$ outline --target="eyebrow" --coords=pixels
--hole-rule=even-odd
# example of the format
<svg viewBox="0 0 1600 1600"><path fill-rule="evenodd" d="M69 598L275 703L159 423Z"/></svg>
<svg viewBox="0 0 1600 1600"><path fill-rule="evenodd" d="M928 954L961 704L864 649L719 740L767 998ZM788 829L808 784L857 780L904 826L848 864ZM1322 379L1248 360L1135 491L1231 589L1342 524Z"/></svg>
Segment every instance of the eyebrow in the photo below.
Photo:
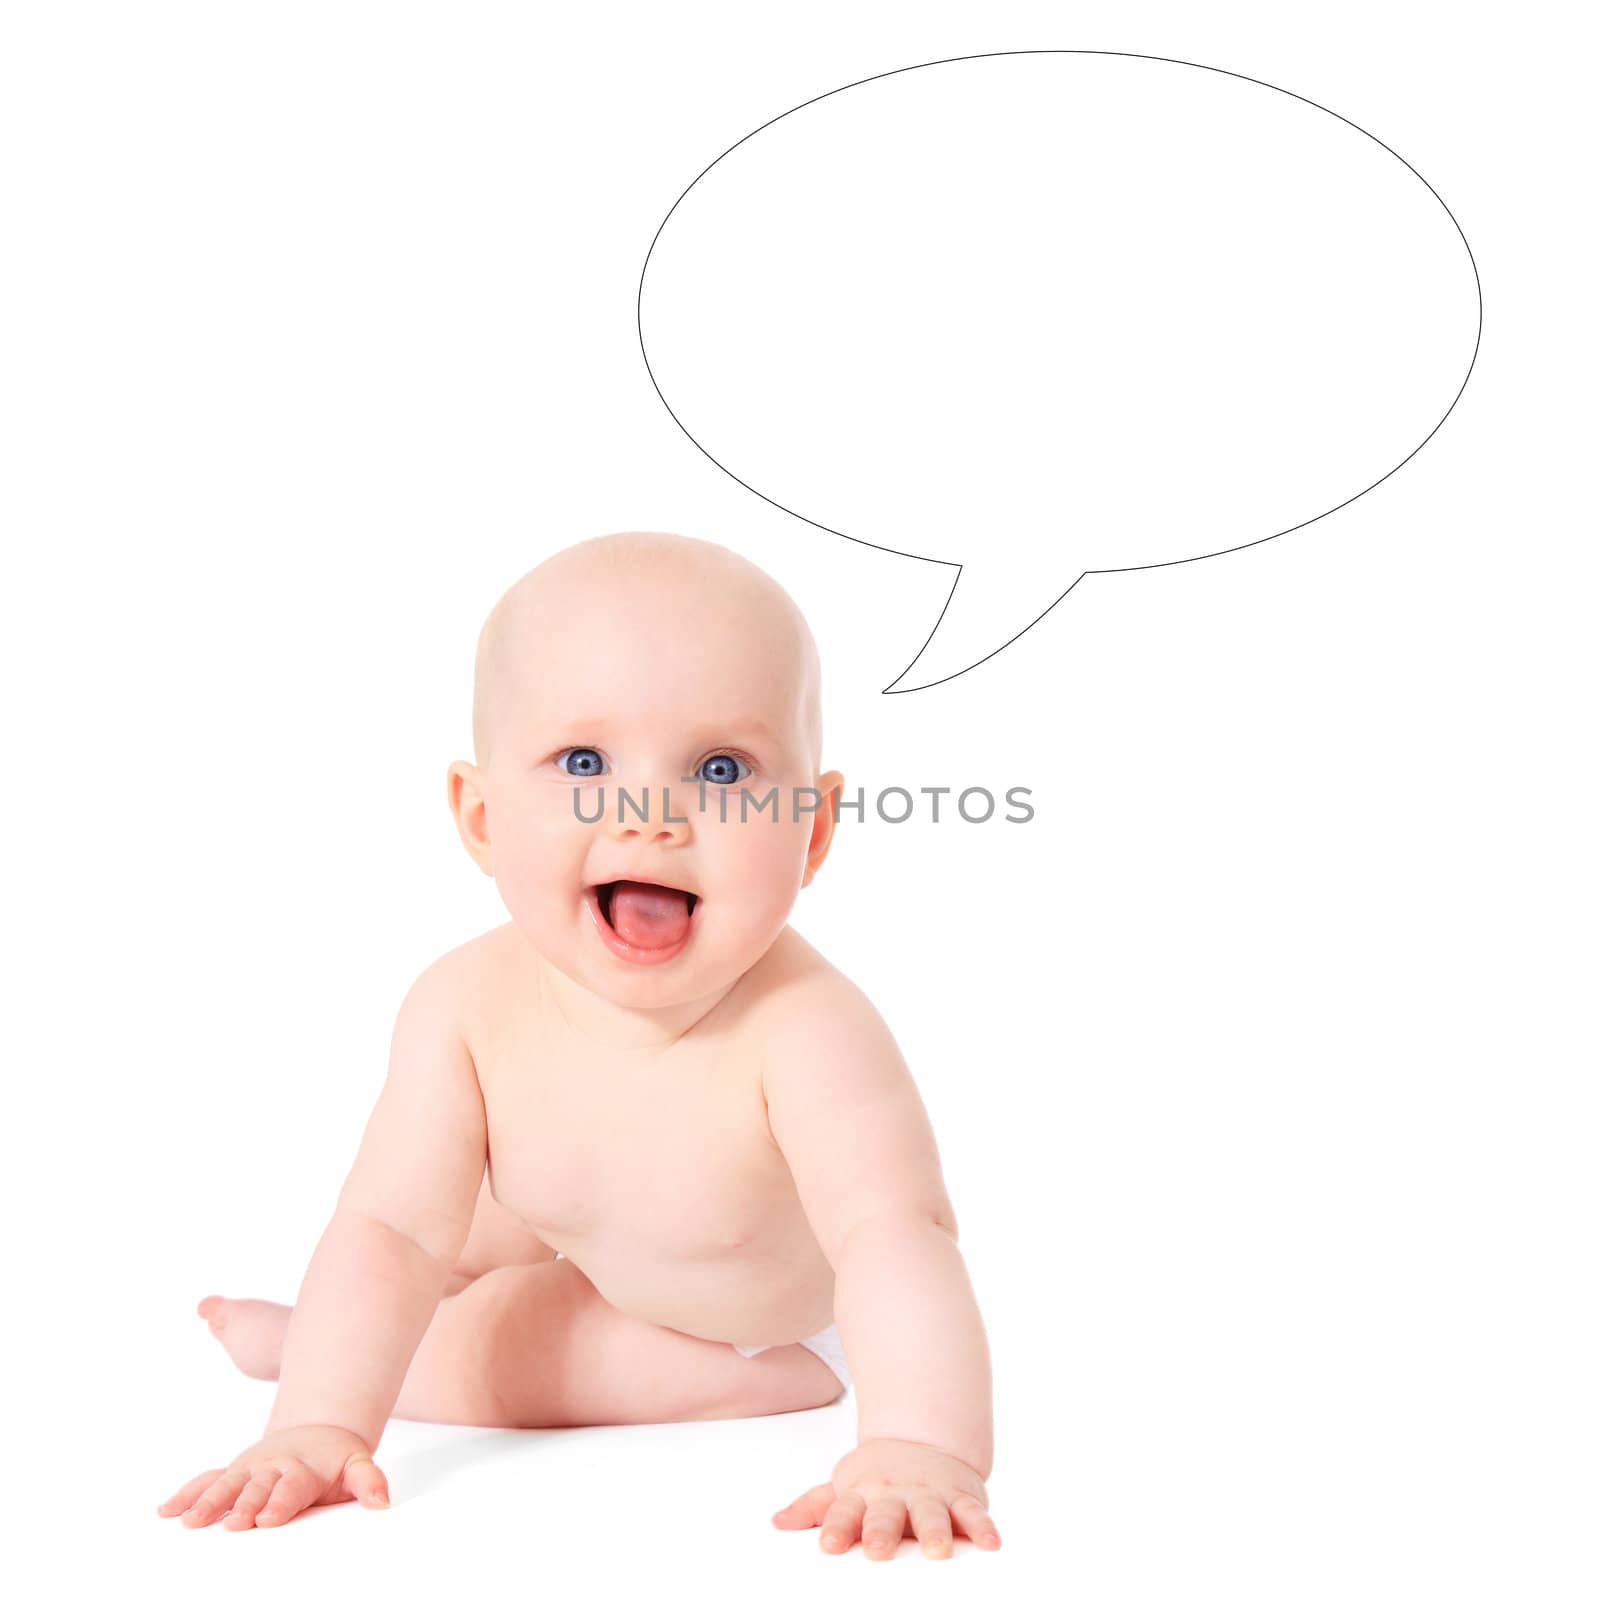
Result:
<svg viewBox="0 0 1600 1600"><path fill-rule="evenodd" d="M709 743L752 736L775 742L778 736L761 720L735 719L727 722L706 723L690 730L688 737L691 743ZM619 725L609 718L602 716L591 718L575 718L547 731L550 738L573 739L589 736L611 734Z"/></svg>

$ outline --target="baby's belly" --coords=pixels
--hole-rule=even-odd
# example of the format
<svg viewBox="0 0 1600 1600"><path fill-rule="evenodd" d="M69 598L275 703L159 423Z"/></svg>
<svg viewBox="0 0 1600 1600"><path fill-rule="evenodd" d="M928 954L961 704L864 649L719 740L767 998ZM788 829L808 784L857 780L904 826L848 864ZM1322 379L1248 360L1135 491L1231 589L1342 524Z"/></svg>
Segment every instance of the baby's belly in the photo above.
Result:
<svg viewBox="0 0 1600 1600"><path fill-rule="evenodd" d="M783 1344L808 1336L832 1323L833 1274L808 1224L789 1167L768 1134L758 1076L736 1056L679 1059L671 1080L601 1066L557 1075L489 1074L485 1084L491 1194L547 1245L567 1257L610 1304L627 1315L706 1339L741 1344Z"/></svg>
<svg viewBox="0 0 1600 1600"><path fill-rule="evenodd" d="M789 1185L777 1190L759 1183L740 1193L738 1184L697 1189L681 1181L676 1184L579 1186L573 1189L532 1186L519 1198L515 1183L497 1184L496 1195L541 1239L582 1271L608 1303L628 1315L706 1339L739 1344L784 1344L807 1336L832 1323L833 1274ZM585 1193L605 1199L565 1203L559 1197Z"/></svg>
<svg viewBox="0 0 1600 1600"><path fill-rule="evenodd" d="M572 1242L572 1249L555 1245L592 1283L609 1304L627 1315L709 1340L747 1345L790 1344L832 1323L833 1275L821 1251L745 1250L720 1256L673 1257L642 1251L627 1236L602 1234Z"/></svg>

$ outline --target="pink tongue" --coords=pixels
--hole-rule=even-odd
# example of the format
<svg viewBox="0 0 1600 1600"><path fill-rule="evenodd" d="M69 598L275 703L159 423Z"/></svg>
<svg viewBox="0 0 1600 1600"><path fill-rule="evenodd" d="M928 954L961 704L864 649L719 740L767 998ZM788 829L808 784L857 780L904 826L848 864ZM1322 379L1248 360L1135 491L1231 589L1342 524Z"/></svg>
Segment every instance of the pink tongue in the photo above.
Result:
<svg viewBox="0 0 1600 1600"><path fill-rule="evenodd" d="M689 920L688 901L684 891L628 881L619 881L612 891L610 903L610 921L617 932L626 942L640 949L659 949L674 945L686 936Z"/></svg>

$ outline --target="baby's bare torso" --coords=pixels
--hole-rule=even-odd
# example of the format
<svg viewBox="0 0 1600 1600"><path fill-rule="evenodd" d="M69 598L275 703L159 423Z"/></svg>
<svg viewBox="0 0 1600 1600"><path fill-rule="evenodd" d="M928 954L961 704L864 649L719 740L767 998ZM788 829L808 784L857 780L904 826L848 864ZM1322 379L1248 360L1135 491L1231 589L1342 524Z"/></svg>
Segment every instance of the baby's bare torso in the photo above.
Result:
<svg viewBox="0 0 1600 1600"><path fill-rule="evenodd" d="M462 1025L477 1072L487 1119L490 1188L495 1201L583 1272L608 1302L628 1315L710 1340L755 1345L792 1343L832 1322L833 1274L804 1216L788 1166L770 1134L762 1084L763 1051L780 989L803 978L814 982L833 970L789 928L712 1012L666 1050L607 1048L577 1035L541 990L536 956L511 924L469 945Z"/></svg>

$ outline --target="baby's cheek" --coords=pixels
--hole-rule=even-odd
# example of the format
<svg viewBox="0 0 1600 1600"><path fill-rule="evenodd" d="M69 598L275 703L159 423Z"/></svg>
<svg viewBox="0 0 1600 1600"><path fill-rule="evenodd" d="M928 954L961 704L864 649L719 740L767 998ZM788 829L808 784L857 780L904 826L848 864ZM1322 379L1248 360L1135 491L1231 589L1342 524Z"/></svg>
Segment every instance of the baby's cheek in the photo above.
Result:
<svg viewBox="0 0 1600 1600"><path fill-rule="evenodd" d="M763 926L786 921L798 893L803 870L809 830L784 819L777 822L750 822L742 825L736 874L740 894L754 922Z"/></svg>
<svg viewBox="0 0 1600 1600"><path fill-rule="evenodd" d="M548 941L541 936L550 920L551 908L548 895L541 892L538 883L527 871L503 866L495 872L496 887L505 906L513 921L541 947Z"/></svg>
<svg viewBox="0 0 1600 1600"><path fill-rule="evenodd" d="M552 826L549 819L523 815L491 835L492 862L496 884L508 909L520 924L528 927L565 918L581 882L582 839L573 838L574 823L566 827Z"/></svg>

